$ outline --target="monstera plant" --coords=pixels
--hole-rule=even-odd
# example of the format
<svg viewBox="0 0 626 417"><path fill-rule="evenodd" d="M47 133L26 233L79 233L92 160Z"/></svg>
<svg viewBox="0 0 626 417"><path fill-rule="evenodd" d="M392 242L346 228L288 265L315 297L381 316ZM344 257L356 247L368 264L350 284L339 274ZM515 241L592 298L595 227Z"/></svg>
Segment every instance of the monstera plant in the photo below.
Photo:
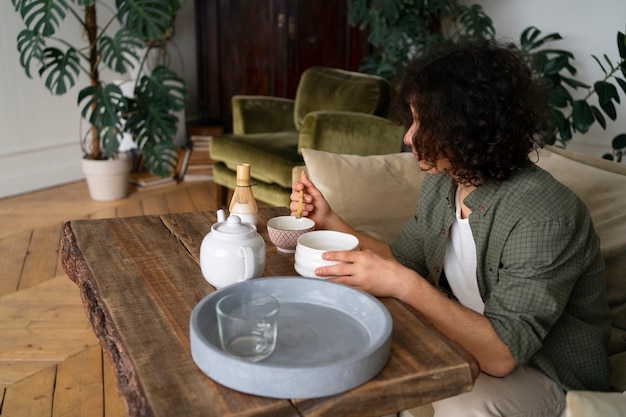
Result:
<svg viewBox="0 0 626 417"><path fill-rule="evenodd" d="M52 94L63 95L78 83L82 75L87 85L79 90L77 100L82 116L90 127L80 141L85 158L96 160L116 158L124 133L129 134L142 153L145 165L152 173L162 176L170 175L176 166L178 151L174 142L178 121L176 113L184 109L187 94L183 80L165 65L159 63L148 65L154 55L154 48L164 49L173 35L174 17L187 0L11 0L16 11L23 20L25 27L18 35L17 40L20 62L28 77L38 75ZM133 79L134 86L131 94L125 96L119 83L104 80L100 75L105 72ZM62 36L77 25L81 31L66 39ZM80 45L76 45L74 39L85 41ZM99 22L100 13L107 18Z"/></svg>
<svg viewBox="0 0 626 417"><path fill-rule="evenodd" d="M359 69L363 72L379 75L392 80L409 61L422 55L435 45L445 42L449 43L471 38L491 38L496 34L491 18L485 14L481 6L477 4L468 6L454 0L352 0L349 15L351 25L368 32L367 39L373 50L365 59Z"/></svg>

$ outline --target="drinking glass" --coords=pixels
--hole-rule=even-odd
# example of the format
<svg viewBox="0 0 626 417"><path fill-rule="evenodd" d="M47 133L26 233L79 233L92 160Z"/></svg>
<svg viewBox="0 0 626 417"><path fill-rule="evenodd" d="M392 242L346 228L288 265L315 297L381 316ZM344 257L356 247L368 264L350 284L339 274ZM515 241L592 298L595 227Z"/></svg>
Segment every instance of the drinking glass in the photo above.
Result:
<svg viewBox="0 0 626 417"><path fill-rule="evenodd" d="M268 294L256 292L249 293L243 292L235 292L225 296L217 302L216 308L220 341L223 350L231 354L252 362L259 361L266 358L272 354L276 344L279 303L275 298Z"/></svg>

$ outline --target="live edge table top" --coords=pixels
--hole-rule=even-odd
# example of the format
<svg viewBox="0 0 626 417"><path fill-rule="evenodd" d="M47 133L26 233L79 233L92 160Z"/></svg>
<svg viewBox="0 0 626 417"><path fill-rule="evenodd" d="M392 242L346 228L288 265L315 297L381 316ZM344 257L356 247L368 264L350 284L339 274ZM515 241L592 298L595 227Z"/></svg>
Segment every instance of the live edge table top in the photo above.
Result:
<svg viewBox="0 0 626 417"><path fill-rule="evenodd" d="M95 220L78 220L65 223L62 240L62 264L70 278L79 286L86 312L105 351L114 365L118 387L130 416L183 416L188 417L269 416L379 416L410 408L471 390L478 371L475 359L427 323L411 308L394 299L381 299L393 317L392 347L389 362L374 379L348 392L324 398L280 400L244 394L219 385L200 371L191 358L189 336L189 317L194 306L215 289L203 278L199 265L200 244L216 219L216 212L191 213ZM286 208L260 209L258 229L267 244L267 256L264 276L296 276L292 254L281 253L269 242L265 225L268 218L289 213Z"/></svg>

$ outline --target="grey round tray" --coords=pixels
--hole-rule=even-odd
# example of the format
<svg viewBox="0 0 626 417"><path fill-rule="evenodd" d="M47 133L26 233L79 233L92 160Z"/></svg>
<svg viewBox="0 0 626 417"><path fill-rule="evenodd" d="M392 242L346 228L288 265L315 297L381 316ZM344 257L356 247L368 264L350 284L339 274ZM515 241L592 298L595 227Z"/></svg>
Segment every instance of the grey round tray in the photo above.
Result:
<svg viewBox="0 0 626 417"><path fill-rule="evenodd" d="M192 357L198 367L208 376L220 384L245 393L275 398L313 398L337 394L349 390L370 380L383 368L389 358L391 341L392 319L384 305L376 298L347 286L317 279L298 277L274 277L255 279L226 287L211 294L198 303L192 312L190 320L190 340ZM219 342L215 305L222 296L239 291L261 291L272 294L280 303L277 344L275 351L270 357L258 362L249 362L223 351Z"/></svg>

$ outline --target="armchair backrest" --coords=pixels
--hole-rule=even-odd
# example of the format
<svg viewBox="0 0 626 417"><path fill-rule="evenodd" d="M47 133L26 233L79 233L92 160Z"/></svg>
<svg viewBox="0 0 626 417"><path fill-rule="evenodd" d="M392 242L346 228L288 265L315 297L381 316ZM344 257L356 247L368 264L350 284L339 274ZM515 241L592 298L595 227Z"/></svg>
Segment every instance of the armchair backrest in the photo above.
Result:
<svg viewBox="0 0 626 417"><path fill-rule="evenodd" d="M349 111L372 114L383 117L388 116L391 99L391 84L385 79L378 76L332 68L322 67L311 67L304 71L299 81L295 99L294 122L297 130L299 130L306 115L313 111L325 110L330 111Z"/></svg>

